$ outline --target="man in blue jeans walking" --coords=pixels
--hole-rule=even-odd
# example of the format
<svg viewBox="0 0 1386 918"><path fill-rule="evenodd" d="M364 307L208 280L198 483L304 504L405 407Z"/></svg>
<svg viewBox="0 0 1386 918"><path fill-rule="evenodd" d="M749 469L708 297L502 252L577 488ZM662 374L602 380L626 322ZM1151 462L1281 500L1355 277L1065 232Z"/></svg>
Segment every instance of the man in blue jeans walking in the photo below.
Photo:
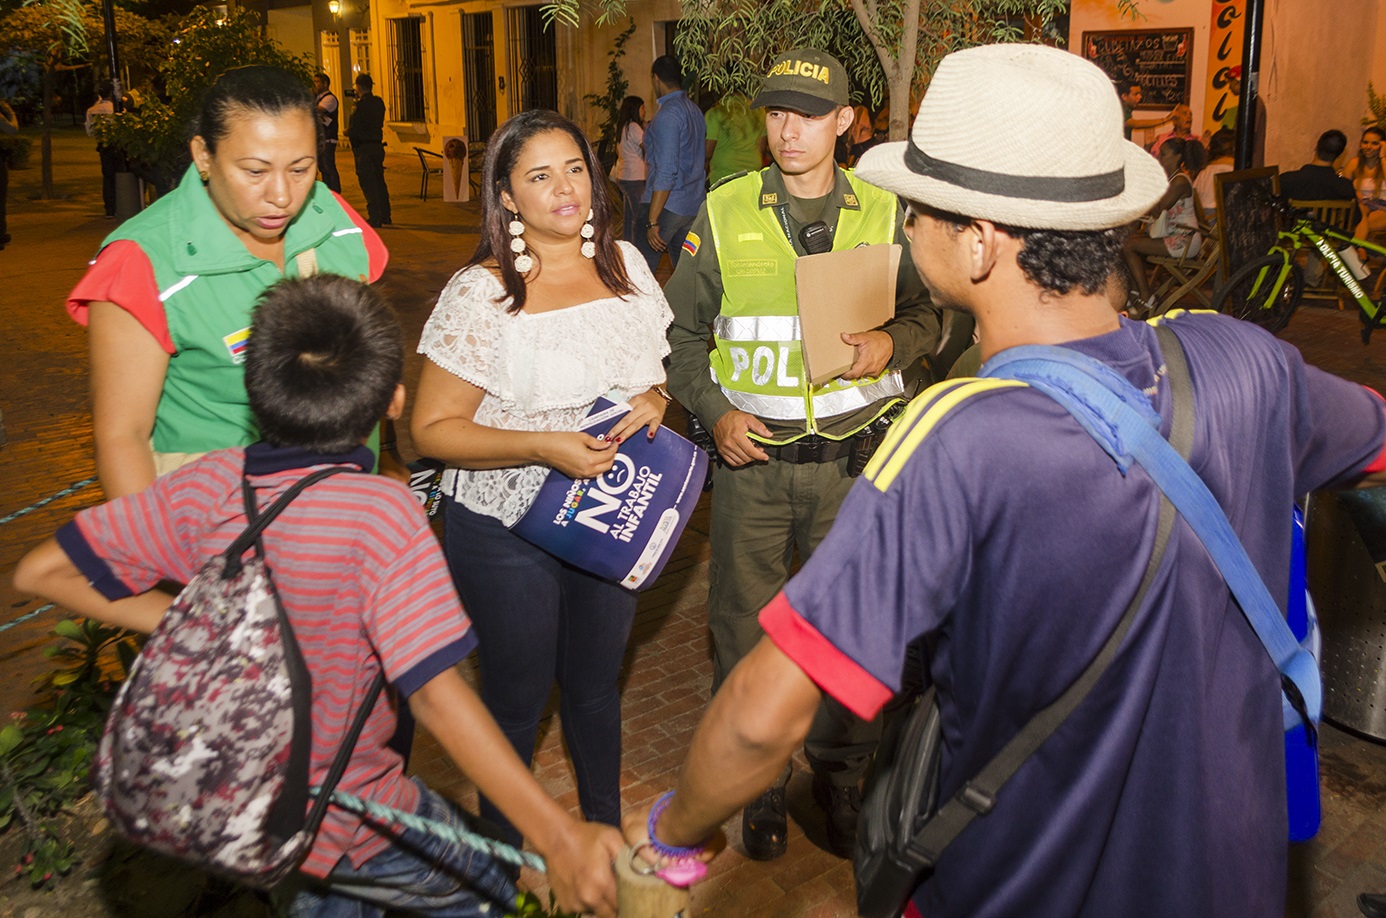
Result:
<svg viewBox="0 0 1386 918"><path fill-rule="evenodd" d="M646 258L652 273L657 267L662 253L668 251L672 267L676 265L688 230L705 199L705 124L702 112L683 91L681 66L674 56L664 55L654 61L651 72L659 110L647 128L644 139L647 171L642 207L646 212L644 241L637 235L636 244Z"/></svg>

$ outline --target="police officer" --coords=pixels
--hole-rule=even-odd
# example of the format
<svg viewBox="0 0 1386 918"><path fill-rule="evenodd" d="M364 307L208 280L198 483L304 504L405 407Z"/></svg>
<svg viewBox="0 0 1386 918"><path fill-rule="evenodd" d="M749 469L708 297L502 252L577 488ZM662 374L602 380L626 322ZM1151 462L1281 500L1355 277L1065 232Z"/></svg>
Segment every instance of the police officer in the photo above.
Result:
<svg viewBox="0 0 1386 918"><path fill-rule="evenodd" d="M907 253L899 265L895 318L882 327L842 335L856 350L856 361L839 379L813 387L802 366L794 273L795 258L825 249L844 250L863 244L899 242L908 250L897 199L838 168L833 155L837 138L853 124L845 70L838 60L815 49L796 49L774 64L751 106L764 109L772 167L727 178L711 191L685 239L683 256L665 291L676 316L670 330L669 389L711 434L721 461L714 474L708 611L715 651L713 691L762 636L755 616L785 584L794 552L807 559L829 528L850 485L852 455L872 448L867 435L884 425L892 408L909 396L902 371L917 367L939 339L940 320ZM879 736L879 723L863 723L830 699L819 712L806 744L816 799L828 814L828 846L840 856L851 856L860 801L859 785ZM787 833L784 793L789 773L743 811L743 842L748 856L767 861L784 853ZM706 345L711 324L714 349Z"/></svg>

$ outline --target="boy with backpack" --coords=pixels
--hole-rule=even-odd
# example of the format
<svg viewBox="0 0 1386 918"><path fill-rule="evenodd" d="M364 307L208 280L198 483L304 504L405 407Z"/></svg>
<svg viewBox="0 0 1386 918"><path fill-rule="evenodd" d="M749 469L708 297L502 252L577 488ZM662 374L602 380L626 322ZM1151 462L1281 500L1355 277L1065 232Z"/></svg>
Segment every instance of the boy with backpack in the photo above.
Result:
<svg viewBox="0 0 1386 918"><path fill-rule="evenodd" d="M173 598L154 587L162 580L186 583L248 527L243 475L261 511L313 470L339 466L348 469L305 488L261 534L264 557L310 675L312 736L308 784L321 786L351 723L368 699L367 687L381 671L394 691L371 708L337 788L360 798L458 826L464 825L455 806L404 772L396 704L408 703L410 710L484 795L495 801L547 861L548 878L562 908L608 915L616 910L612 862L622 843L615 829L577 821L541 789L455 667L476 643L424 514L404 484L369 472L374 459L363 443L381 416L398 417L404 403L402 338L392 312L369 287L341 277L323 275L280 283L266 293L255 314L246 357L246 389L264 440L249 447L216 451L153 482L146 490L84 511L21 561L14 584L91 618L147 633L156 628ZM331 805L297 875L275 893L289 915L382 915L388 910L453 917L486 914L489 898L508 908L514 890L508 875L492 857L411 829L384 829ZM225 767L250 771L264 766L239 756Z"/></svg>

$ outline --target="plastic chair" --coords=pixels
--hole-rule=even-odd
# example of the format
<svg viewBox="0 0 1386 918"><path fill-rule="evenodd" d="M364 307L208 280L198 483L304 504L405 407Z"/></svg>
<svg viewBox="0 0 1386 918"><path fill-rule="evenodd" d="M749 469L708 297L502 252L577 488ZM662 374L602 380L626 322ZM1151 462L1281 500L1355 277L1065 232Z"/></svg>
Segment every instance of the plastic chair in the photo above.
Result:
<svg viewBox="0 0 1386 918"><path fill-rule="evenodd" d="M429 176L443 174L443 156L439 153L416 146L414 149L419 158L422 171L420 197L425 202L428 198ZM437 165L430 165L430 157L437 160Z"/></svg>

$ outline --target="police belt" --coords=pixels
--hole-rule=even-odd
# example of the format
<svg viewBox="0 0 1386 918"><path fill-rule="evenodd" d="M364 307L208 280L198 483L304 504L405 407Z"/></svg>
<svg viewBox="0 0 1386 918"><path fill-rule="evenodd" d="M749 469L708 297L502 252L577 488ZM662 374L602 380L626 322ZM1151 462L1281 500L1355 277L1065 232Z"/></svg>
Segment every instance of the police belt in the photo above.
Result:
<svg viewBox="0 0 1386 918"><path fill-rule="evenodd" d="M816 435L810 435L780 446L761 444L762 449L773 459L793 464L826 463L835 461L851 454L854 448L854 435L841 440L835 440Z"/></svg>

